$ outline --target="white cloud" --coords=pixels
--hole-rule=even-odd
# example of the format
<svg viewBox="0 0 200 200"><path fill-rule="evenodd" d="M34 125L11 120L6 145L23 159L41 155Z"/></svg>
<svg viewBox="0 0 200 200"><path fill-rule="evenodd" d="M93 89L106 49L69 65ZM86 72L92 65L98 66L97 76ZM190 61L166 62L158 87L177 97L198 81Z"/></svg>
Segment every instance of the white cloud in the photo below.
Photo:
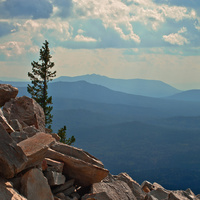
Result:
<svg viewBox="0 0 200 200"><path fill-rule="evenodd" d="M184 27L182 28L177 32L179 33L173 33L168 35L164 35L163 37L164 41L171 43L169 44L178 45L183 45L189 43L189 42L186 38L181 35L181 33L184 33L188 30Z"/></svg>
<svg viewBox="0 0 200 200"><path fill-rule="evenodd" d="M81 42L96 42L97 40L93 38L89 37L86 37L82 35L76 35L74 39L74 41Z"/></svg>
<svg viewBox="0 0 200 200"><path fill-rule="evenodd" d="M136 42L136 43L140 43L140 36L134 32L134 27L133 23L138 22L142 23L147 26L150 25L153 30L157 30L161 24L165 22L169 18L174 20L178 22L179 21L185 19L196 19L196 14L195 10L192 10L185 7L177 6L171 6L164 4L157 4L152 1L154 0L130 0L128 4L124 3L120 0L103 0L99 1L95 0L73 0L74 6L74 12L76 17L80 17L86 19L101 19L105 28L109 27L114 29L118 33L122 39L127 40L132 40ZM122 24L126 27L122 29L120 26Z"/></svg>
<svg viewBox="0 0 200 200"><path fill-rule="evenodd" d="M8 58L9 57L17 55L20 55L24 53L25 53L25 43L21 42L12 41L2 44L0 44L0 49L1 53L5 54Z"/></svg>

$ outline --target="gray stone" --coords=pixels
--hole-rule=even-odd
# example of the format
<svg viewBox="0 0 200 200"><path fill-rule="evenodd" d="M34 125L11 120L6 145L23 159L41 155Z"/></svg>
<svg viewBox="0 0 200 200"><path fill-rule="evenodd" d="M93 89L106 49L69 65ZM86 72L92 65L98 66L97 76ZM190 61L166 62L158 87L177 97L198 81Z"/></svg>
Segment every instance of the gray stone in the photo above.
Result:
<svg viewBox="0 0 200 200"><path fill-rule="evenodd" d="M34 127L36 126L26 126L28 127L24 127L23 130L26 134L28 136L26 137L31 137L35 135L36 133L41 132L39 130Z"/></svg>
<svg viewBox="0 0 200 200"><path fill-rule="evenodd" d="M93 184L91 188L91 193L95 194L102 193L106 193L106 194L109 198L110 199L115 199L132 200L136 200L136 198L132 192L129 186L125 182L118 180L115 181L110 183L108 182L102 182Z"/></svg>
<svg viewBox="0 0 200 200"><path fill-rule="evenodd" d="M68 196L74 192L75 191L75 187L73 186L63 191L63 193L67 196Z"/></svg>
<svg viewBox="0 0 200 200"><path fill-rule="evenodd" d="M13 131L10 135L15 142L18 143L28 138L27 134L23 131L20 132L16 131L14 133Z"/></svg>
<svg viewBox="0 0 200 200"><path fill-rule="evenodd" d="M58 186L52 190L54 194L56 194L64 191L68 189L74 185L75 180L74 179L70 179L72 180L69 180L62 185Z"/></svg>
<svg viewBox="0 0 200 200"><path fill-rule="evenodd" d="M19 131L19 132L23 131L22 126L17 119L12 119L11 121L10 119L10 124L15 131Z"/></svg>
<svg viewBox="0 0 200 200"><path fill-rule="evenodd" d="M128 184L128 185L132 191L137 200L139 200L144 199L145 195L146 195L141 188L139 184L135 181L126 173L120 173L119 175L115 176L114 175L115 179L123 181Z"/></svg>
<svg viewBox="0 0 200 200"><path fill-rule="evenodd" d="M44 172L44 174L47 179L50 186L61 185L65 183L65 178L66 180L65 176L58 172L52 171L48 171Z"/></svg>
<svg viewBox="0 0 200 200"><path fill-rule="evenodd" d="M29 200L54 200L54 198L49 185L48 184L47 180L44 176L42 172L38 169L37 168L33 168L24 174L21 180L21 193Z"/></svg>
<svg viewBox="0 0 200 200"><path fill-rule="evenodd" d="M81 200L113 200L106 194L108 193L102 192L98 193L92 194L87 194L82 197Z"/></svg>
<svg viewBox="0 0 200 200"><path fill-rule="evenodd" d="M6 131L1 123L0 124L0 175L5 178L11 178L24 169L27 163L27 158L23 151L22 150L10 136Z"/></svg>
<svg viewBox="0 0 200 200"><path fill-rule="evenodd" d="M48 168L49 170L58 172L62 173L64 164L65 163L57 161L47 158L45 158L46 162L48 166Z"/></svg>
<svg viewBox="0 0 200 200"><path fill-rule="evenodd" d="M16 97L18 93L18 89L17 88L12 86L8 84L0 84L0 107L1 107L12 98L15 98Z"/></svg>

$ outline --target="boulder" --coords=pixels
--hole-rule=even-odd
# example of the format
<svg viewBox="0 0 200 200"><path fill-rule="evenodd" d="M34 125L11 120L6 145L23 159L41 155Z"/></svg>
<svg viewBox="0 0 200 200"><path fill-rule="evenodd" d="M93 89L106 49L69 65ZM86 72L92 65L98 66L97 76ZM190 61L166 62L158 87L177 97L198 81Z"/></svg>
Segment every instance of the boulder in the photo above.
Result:
<svg viewBox="0 0 200 200"><path fill-rule="evenodd" d="M47 171L45 172L44 173L44 174L47 179L50 186L52 186L61 185L65 183L65 176L58 172L52 171Z"/></svg>
<svg viewBox="0 0 200 200"><path fill-rule="evenodd" d="M11 121L10 119L10 124L15 131L19 131L19 132L23 131L22 126L17 119L12 119Z"/></svg>
<svg viewBox="0 0 200 200"><path fill-rule="evenodd" d="M81 149L59 142L56 142L51 148L54 150L63 154L66 155L82 160L88 163L90 163L96 165L100 167L104 167L103 163L99 160L93 156L86 152Z"/></svg>
<svg viewBox="0 0 200 200"><path fill-rule="evenodd" d="M69 180L62 185L58 186L57 187L53 189L53 193L55 194L60 193L64 193L62 192L70 188L74 185L75 181L76 180L72 179L70 180Z"/></svg>
<svg viewBox="0 0 200 200"><path fill-rule="evenodd" d="M64 163L63 174L67 176L68 178L75 179L77 184L79 184L82 186L88 186L93 184L99 182L107 176L109 172L108 170L98 166L84 161L70 156L64 154L53 150L52 149L48 149L46 156L48 158L55 160L60 161Z"/></svg>
<svg viewBox="0 0 200 200"><path fill-rule="evenodd" d="M115 199L132 200L136 200L136 198L132 192L129 186L125 182L118 180L116 180L109 183L110 182L102 182L93 184L91 188L91 192L92 194L107 193L105 194L109 197L106 199Z"/></svg>
<svg viewBox="0 0 200 200"><path fill-rule="evenodd" d="M0 179L0 199L3 200L27 200L27 199L18 193L13 187L11 183L6 180L5 180L1 178Z"/></svg>
<svg viewBox="0 0 200 200"><path fill-rule="evenodd" d="M12 99L4 105L3 110L4 115L8 121L9 122L14 119L17 119L22 126L24 127L33 125L42 132L45 132L45 116L42 108L35 100L25 96L17 98L13 99Z"/></svg>
<svg viewBox="0 0 200 200"><path fill-rule="evenodd" d="M15 142L18 143L28 138L27 134L23 131L20 132L16 131L14 133L13 131L10 135Z"/></svg>
<svg viewBox="0 0 200 200"><path fill-rule="evenodd" d="M28 136L26 137L31 137L35 135L36 133L41 132L39 130L34 127L36 126L26 126L28 127L24 127L23 130L26 134Z"/></svg>
<svg viewBox="0 0 200 200"><path fill-rule="evenodd" d="M38 169L37 168L33 168L24 174L21 180L21 193L29 200L54 200L54 198L49 185L48 184L47 180L44 176L42 172Z"/></svg>
<svg viewBox="0 0 200 200"><path fill-rule="evenodd" d="M18 89L17 88L12 86L8 84L0 84L0 107L1 107L12 98L15 98L16 97L18 93Z"/></svg>
<svg viewBox="0 0 200 200"><path fill-rule="evenodd" d="M55 140L50 134L42 133L44 132L40 132L38 133L32 137L25 140L24 140L18 144L21 148L26 156L27 156L28 160L26 167L29 167L41 164L45 157L49 146L51 146L55 141Z"/></svg>
<svg viewBox="0 0 200 200"><path fill-rule="evenodd" d="M45 158L45 160L48 166L48 170L49 168L50 170L62 173L64 164L65 163L57 161L47 158Z"/></svg>
<svg viewBox="0 0 200 200"><path fill-rule="evenodd" d="M14 132L14 130L10 124L9 124L7 120L4 116L2 111L0 108L0 121L7 132L10 133Z"/></svg>
<svg viewBox="0 0 200 200"><path fill-rule="evenodd" d="M141 188L139 184L135 181L126 173L120 173L119 175L115 176L114 176L116 180L120 180L128 184L128 185L132 191L137 200L139 200L144 199L145 195L146 195Z"/></svg>
<svg viewBox="0 0 200 200"><path fill-rule="evenodd" d="M84 195L81 199L82 200L113 200L106 194L108 193L102 192L101 193L89 194Z"/></svg>
<svg viewBox="0 0 200 200"><path fill-rule="evenodd" d="M24 169L27 163L27 158L23 151L22 150L10 136L6 131L1 123L0 124L0 175L5 178L11 178Z"/></svg>

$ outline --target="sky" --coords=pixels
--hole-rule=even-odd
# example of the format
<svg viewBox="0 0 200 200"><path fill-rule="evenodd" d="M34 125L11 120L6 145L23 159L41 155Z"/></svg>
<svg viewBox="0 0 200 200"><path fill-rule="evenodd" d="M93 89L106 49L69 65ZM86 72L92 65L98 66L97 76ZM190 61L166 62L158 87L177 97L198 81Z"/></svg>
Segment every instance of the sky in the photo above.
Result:
<svg viewBox="0 0 200 200"><path fill-rule="evenodd" d="M0 76L10 80L19 79L28 79L27 73L32 70L31 65L31 61L39 61L39 51L46 39L49 43L49 45L57 76L76 76L95 73L113 78L130 79L140 78L141 79L160 80L182 90L195 89L200 89L200 0L33 0L0 0Z"/></svg>

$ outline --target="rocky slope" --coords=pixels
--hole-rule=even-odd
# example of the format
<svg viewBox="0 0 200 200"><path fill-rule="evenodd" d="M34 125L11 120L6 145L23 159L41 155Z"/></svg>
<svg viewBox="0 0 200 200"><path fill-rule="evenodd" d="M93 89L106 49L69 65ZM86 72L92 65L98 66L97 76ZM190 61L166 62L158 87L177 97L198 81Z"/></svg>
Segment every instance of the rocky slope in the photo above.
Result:
<svg viewBox="0 0 200 200"><path fill-rule="evenodd" d="M135 181L126 173L122 173L116 176L110 174L108 170L104 168L103 163L93 156L81 149L63 144L59 142L60 139L57 134L49 133L45 126L44 114L42 108L32 99L28 97L17 97L18 89L10 85L0 84L0 105L3 109L0 109L0 190L0 199L5 200L78 200L135 200L157 200L161 199L168 200L200 199L199 195L196 196L190 189L183 191L170 191L165 189L160 185L156 183L152 183L145 181L140 185Z"/></svg>

